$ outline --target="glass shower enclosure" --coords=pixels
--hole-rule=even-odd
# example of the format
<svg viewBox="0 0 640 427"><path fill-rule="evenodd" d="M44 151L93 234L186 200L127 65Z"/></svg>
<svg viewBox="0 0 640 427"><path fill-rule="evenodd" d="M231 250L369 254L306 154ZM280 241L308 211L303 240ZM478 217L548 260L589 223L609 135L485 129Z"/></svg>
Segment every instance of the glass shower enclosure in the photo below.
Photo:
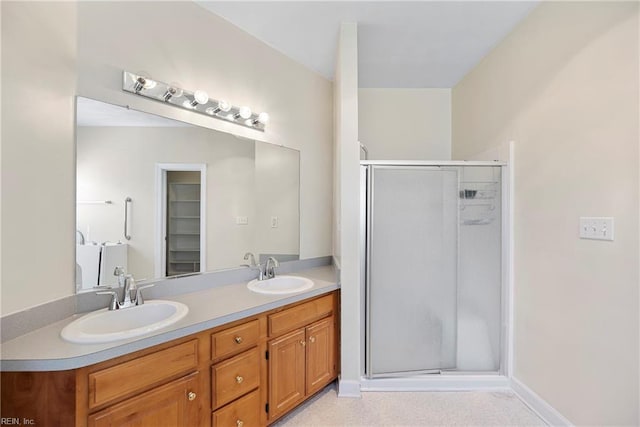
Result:
<svg viewBox="0 0 640 427"><path fill-rule="evenodd" d="M480 166L372 164L362 166L366 179L366 227L365 291L366 295L365 373L368 378L450 372L497 372L500 367L502 319L501 216L501 167L488 163Z"/></svg>

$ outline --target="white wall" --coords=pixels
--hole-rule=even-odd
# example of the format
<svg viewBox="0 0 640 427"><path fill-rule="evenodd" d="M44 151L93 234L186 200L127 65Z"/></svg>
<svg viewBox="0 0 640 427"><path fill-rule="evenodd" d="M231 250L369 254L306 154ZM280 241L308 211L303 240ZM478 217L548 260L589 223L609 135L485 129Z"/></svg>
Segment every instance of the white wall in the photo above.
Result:
<svg viewBox="0 0 640 427"><path fill-rule="evenodd" d="M639 264L639 89L638 2L544 2L453 89L453 158L463 159L511 140L515 140L515 327L515 378L525 384L575 425L639 425ZM615 241L609 242L578 239L579 216L615 216Z"/></svg>
<svg viewBox="0 0 640 427"><path fill-rule="evenodd" d="M369 160L451 160L451 89L443 88L399 89L378 88L374 89L358 89L359 139L369 150Z"/></svg>
<svg viewBox="0 0 640 427"><path fill-rule="evenodd" d="M81 95L164 115L212 128L236 132L248 137L300 149L301 156L301 258L331 255L332 251L332 83L289 59L192 2L136 2L110 2L52 3L2 2L3 103L11 102L11 110L2 109L2 188L3 224L2 313L6 314L72 294L74 290L74 95ZM264 134L124 93L121 89L122 69L133 71L145 70L160 81L179 81L185 88L206 90L212 97L225 98L237 105L246 104L256 110L270 112L271 120ZM34 242L39 242L38 252L49 256L40 256L34 269ZM182 31L172 25L185 25Z"/></svg>

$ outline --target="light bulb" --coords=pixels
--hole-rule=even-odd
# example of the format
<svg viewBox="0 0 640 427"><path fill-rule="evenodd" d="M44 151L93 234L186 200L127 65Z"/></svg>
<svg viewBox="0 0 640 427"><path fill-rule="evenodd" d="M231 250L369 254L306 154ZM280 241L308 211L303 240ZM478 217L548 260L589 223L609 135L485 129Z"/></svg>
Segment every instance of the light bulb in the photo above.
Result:
<svg viewBox="0 0 640 427"><path fill-rule="evenodd" d="M245 106L241 107L240 106L239 113L240 117L246 119L250 118L252 113L250 108Z"/></svg>
<svg viewBox="0 0 640 427"><path fill-rule="evenodd" d="M155 87L157 83L153 80L149 78L146 78L146 83L144 84L144 88L146 89L150 89Z"/></svg>
<svg viewBox="0 0 640 427"><path fill-rule="evenodd" d="M237 114L235 114L234 119L236 120L239 118L248 119L250 118L252 113L250 108L245 106L241 106L243 107L240 107Z"/></svg>
<svg viewBox="0 0 640 427"><path fill-rule="evenodd" d="M231 105L227 102L223 100L219 101L217 107L210 107L206 109L206 112L211 115L214 115L220 112L220 111L225 112L226 112L230 111L231 107Z"/></svg>
<svg viewBox="0 0 640 427"><path fill-rule="evenodd" d="M264 125L265 124L269 121L269 114L265 112L261 112L258 116L258 117L257 121Z"/></svg>
<svg viewBox="0 0 640 427"><path fill-rule="evenodd" d="M251 121L251 125L254 126L258 126L256 125L261 124L264 126L269 121L269 117L268 113L264 112L261 112L256 119Z"/></svg>
<svg viewBox="0 0 640 427"><path fill-rule="evenodd" d="M198 104L205 104L207 103L209 98L208 97L207 93L203 91L198 90L194 92L194 98L189 104L191 108L195 108Z"/></svg>
<svg viewBox="0 0 640 427"><path fill-rule="evenodd" d="M221 110L219 111L228 112L231 110L231 106L228 102L224 100L220 100L218 103L218 108Z"/></svg>
<svg viewBox="0 0 640 427"><path fill-rule="evenodd" d="M207 103L209 98L207 93L203 91L199 90L196 90L194 94L194 100L199 104L205 104Z"/></svg>
<svg viewBox="0 0 640 427"><path fill-rule="evenodd" d="M172 98L177 98L183 95L183 90L175 83L171 83L167 90L163 96L163 100L166 102L170 100Z"/></svg>
<svg viewBox="0 0 640 427"><path fill-rule="evenodd" d="M244 120L246 121L244 122L246 126L253 126L254 122L254 121L250 119L246 119L248 120Z"/></svg>
<svg viewBox="0 0 640 427"><path fill-rule="evenodd" d="M153 80L143 75L137 75L137 76L135 80L133 90L134 88L134 92L138 93L139 92L143 89L150 89L156 86L156 82Z"/></svg>

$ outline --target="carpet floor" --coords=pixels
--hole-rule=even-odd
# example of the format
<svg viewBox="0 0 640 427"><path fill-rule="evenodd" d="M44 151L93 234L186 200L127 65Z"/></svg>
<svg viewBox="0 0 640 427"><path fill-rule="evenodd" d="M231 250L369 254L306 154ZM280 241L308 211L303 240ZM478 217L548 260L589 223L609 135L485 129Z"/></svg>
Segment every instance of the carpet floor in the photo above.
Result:
<svg viewBox="0 0 640 427"><path fill-rule="evenodd" d="M362 392L362 399L338 398L335 385L330 385L303 405L273 425L278 427L307 426L444 426L543 426L547 425L521 401L514 393L506 391L481 392L477 391L469 392Z"/></svg>

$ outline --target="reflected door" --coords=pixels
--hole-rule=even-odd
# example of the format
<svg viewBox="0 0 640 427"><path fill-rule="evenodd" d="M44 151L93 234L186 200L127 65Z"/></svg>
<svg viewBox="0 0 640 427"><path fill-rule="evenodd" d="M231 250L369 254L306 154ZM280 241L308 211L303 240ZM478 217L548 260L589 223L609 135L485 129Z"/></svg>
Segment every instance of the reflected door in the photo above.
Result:
<svg viewBox="0 0 640 427"><path fill-rule="evenodd" d="M158 207L160 216L158 235L158 245L161 250L157 252L156 265L156 277L166 277L206 271L204 263L206 259L206 247L204 243L206 232L204 223L206 202L206 166L198 164L157 164L157 170L159 197Z"/></svg>
<svg viewBox="0 0 640 427"><path fill-rule="evenodd" d="M369 377L393 374L419 373L455 367L457 316L456 302L457 246L457 195L458 179L457 170L423 167L370 166L368 180L367 223L367 373Z"/></svg>

